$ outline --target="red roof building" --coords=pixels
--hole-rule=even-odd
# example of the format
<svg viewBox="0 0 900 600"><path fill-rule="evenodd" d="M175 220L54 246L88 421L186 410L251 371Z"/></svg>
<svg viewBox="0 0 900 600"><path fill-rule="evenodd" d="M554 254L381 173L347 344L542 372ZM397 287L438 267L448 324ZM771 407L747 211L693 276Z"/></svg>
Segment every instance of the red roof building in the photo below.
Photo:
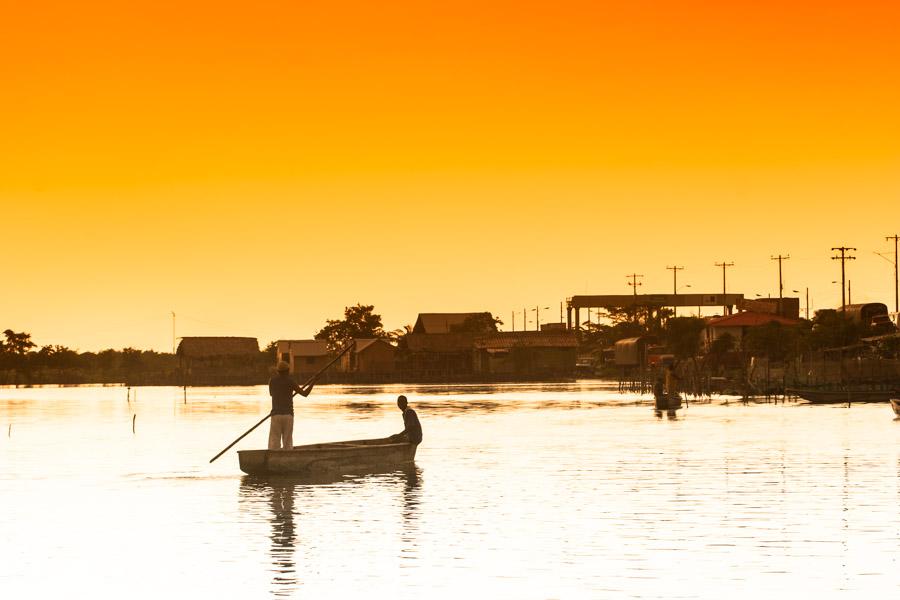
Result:
<svg viewBox="0 0 900 600"><path fill-rule="evenodd" d="M732 315L712 318L707 321L705 332L705 340L707 347L715 340L727 333L734 339L736 346L740 347L742 340L748 329L767 325L771 323L776 323L788 327L795 327L802 324L802 320L770 314L751 312L743 312Z"/></svg>

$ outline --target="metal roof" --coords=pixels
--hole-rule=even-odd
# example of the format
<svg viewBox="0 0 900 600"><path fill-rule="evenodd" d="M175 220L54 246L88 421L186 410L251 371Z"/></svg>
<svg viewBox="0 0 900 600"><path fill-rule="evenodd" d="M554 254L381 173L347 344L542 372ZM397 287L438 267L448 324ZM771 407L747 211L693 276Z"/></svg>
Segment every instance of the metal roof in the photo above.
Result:
<svg viewBox="0 0 900 600"><path fill-rule="evenodd" d="M279 348L281 344L288 344L288 350L293 356L310 357L317 357L324 356L329 354L327 342L323 340L278 340Z"/></svg>
<svg viewBox="0 0 900 600"><path fill-rule="evenodd" d="M745 299L743 294L695 294L652 294L592 295L578 295L570 297L567 303L570 308L626 308L634 306L648 307L677 307L738 305Z"/></svg>
<svg viewBox="0 0 900 600"><path fill-rule="evenodd" d="M354 339L355 346L353 352L358 354L364 351L368 348L375 344L380 342L385 344L393 350L396 350L396 347L387 340L380 338L374 338L370 339Z"/></svg>
<svg viewBox="0 0 900 600"><path fill-rule="evenodd" d="M467 313L420 313L413 329L414 333L441 334L451 333L455 327L462 325L468 318L486 315L492 319L491 312L469 312Z"/></svg>
<svg viewBox="0 0 900 600"><path fill-rule="evenodd" d="M802 321L798 319L789 318L773 314L758 313L752 312L743 312L732 315L721 317L712 318L707 321L707 326L714 327L752 327L765 325L774 322L784 325L791 326L801 325Z"/></svg>
<svg viewBox="0 0 900 600"><path fill-rule="evenodd" d="M483 336L474 340L474 348L479 349L507 349L515 347L546 348L575 348L578 344L576 335L571 332L545 332L532 331L528 332L499 332Z"/></svg>

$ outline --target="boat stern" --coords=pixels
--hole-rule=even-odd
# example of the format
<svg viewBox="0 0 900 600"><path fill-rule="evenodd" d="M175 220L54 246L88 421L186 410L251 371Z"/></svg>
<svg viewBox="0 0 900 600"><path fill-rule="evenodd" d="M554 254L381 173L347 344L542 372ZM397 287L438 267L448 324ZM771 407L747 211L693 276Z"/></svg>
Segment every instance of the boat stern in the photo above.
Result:
<svg viewBox="0 0 900 600"><path fill-rule="evenodd" d="M267 456L268 450L244 450L238 452L240 469L245 473L252 475L263 474L267 472Z"/></svg>

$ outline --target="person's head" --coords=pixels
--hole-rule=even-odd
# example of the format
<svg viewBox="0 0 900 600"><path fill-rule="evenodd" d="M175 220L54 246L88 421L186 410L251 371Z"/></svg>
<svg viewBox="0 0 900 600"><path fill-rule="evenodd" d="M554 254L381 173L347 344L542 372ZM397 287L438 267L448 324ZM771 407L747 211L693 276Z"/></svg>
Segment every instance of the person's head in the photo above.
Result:
<svg viewBox="0 0 900 600"><path fill-rule="evenodd" d="M279 361L277 365L277 371L279 374L283 373L287 373L290 371L290 367L288 363L285 361Z"/></svg>
<svg viewBox="0 0 900 600"><path fill-rule="evenodd" d="M397 399L397 404L400 410L404 410L408 407L408 403L407 399L405 395L400 395Z"/></svg>

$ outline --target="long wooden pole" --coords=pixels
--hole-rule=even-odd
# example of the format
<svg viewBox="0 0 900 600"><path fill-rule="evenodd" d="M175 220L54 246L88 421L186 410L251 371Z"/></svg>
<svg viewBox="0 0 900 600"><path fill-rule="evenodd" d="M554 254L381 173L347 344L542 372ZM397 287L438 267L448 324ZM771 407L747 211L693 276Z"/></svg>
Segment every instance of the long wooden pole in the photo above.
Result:
<svg viewBox="0 0 900 600"><path fill-rule="evenodd" d="M323 374L345 354L348 350L354 346L354 341L346 346L328 363L317 372L310 377L301 387L306 387L310 386ZM254 425L220 452L208 462L212 463L250 433L272 416L272 413L270 412Z"/></svg>

